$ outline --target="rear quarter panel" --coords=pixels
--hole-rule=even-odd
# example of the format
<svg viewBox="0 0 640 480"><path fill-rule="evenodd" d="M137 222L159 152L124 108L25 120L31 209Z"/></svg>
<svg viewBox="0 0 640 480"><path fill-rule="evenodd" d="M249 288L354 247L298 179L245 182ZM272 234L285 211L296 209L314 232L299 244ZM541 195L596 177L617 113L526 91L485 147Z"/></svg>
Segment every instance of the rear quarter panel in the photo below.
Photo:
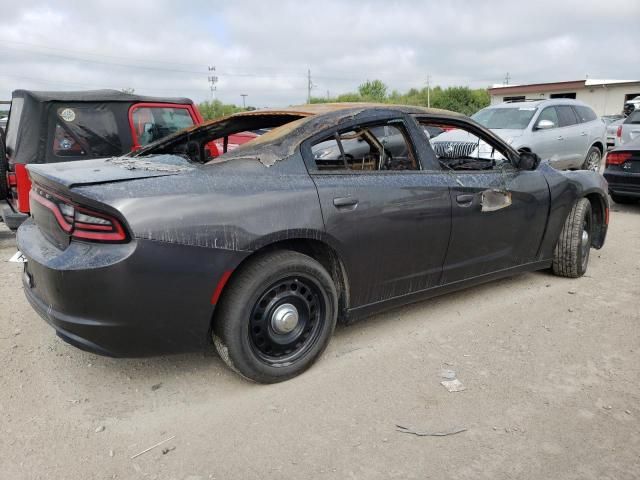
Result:
<svg viewBox="0 0 640 480"><path fill-rule="evenodd" d="M183 174L74 188L73 192L107 204L121 213L135 238L199 247L249 253L273 242L293 238L320 238L324 228L316 189L299 155L296 154L269 167L254 159L240 159L202 166Z"/></svg>

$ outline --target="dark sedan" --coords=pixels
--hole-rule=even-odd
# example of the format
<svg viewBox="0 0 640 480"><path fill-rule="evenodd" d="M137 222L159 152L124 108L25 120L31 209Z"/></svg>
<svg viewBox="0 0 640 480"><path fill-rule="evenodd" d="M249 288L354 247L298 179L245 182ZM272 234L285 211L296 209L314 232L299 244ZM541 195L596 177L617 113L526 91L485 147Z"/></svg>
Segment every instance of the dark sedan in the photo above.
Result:
<svg viewBox="0 0 640 480"><path fill-rule="evenodd" d="M125 157L46 165L30 165L32 218L18 230L18 245L28 260L22 279L29 302L63 339L83 349L114 356L146 355L199 349L213 343L223 360L240 375L259 382L278 382L292 377L307 369L326 347L337 321L348 321L393 307L521 272L550 268L560 276L579 277L587 270L590 249L604 246L609 213L606 181L594 171L560 172L539 161L535 154L516 151L490 131L466 117L451 112L407 106L338 104L295 107L282 110L245 112L178 133ZM478 145L474 152L435 154L425 129L464 129ZM217 158L209 158L207 143L242 131L269 128L269 132ZM385 149L385 137L403 145ZM357 144L347 155L345 146Z"/></svg>
<svg viewBox="0 0 640 480"><path fill-rule="evenodd" d="M640 198L640 137L614 149L607 154L604 175L608 182L609 192L613 200L617 203L636 203Z"/></svg>

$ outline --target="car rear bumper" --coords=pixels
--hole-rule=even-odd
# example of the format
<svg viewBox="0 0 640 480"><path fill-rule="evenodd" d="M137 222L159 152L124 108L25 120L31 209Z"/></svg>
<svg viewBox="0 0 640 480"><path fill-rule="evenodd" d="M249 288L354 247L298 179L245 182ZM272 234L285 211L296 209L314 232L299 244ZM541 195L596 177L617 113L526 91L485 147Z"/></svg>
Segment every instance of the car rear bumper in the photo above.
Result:
<svg viewBox="0 0 640 480"><path fill-rule="evenodd" d="M27 259L23 279L25 295L38 314L53 327L64 340L84 350L115 357L134 357L202 350L210 341L209 333L214 306L210 300L220 277L238 252L229 252L139 239L125 244L86 243L74 241L64 250L59 250L44 237L35 223L29 219L18 231L18 246Z"/></svg>
<svg viewBox="0 0 640 480"><path fill-rule="evenodd" d="M608 183L608 188L610 193L623 196L636 197L640 197L640 173L630 173L606 170L603 174Z"/></svg>

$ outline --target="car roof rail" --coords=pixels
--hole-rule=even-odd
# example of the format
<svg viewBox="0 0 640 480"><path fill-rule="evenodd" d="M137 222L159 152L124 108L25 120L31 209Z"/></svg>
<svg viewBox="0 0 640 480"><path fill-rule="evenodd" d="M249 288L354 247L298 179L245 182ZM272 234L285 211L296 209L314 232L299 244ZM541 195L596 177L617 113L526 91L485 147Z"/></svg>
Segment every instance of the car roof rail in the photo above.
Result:
<svg viewBox="0 0 640 480"><path fill-rule="evenodd" d="M537 102L545 100L548 100L546 99L512 99L502 102L505 103L512 103L531 102Z"/></svg>

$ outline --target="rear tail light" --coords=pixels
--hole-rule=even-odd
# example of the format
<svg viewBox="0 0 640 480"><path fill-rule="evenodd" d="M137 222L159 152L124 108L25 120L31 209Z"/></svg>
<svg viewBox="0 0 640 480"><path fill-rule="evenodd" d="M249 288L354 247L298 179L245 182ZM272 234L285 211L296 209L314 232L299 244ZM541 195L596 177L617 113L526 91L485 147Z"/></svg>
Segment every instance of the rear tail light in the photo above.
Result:
<svg viewBox="0 0 640 480"><path fill-rule="evenodd" d="M607 154L606 161L606 165L621 165L631 158L632 154L629 152L612 152Z"/></svg>
<svg viewBox="0 0 640 480"><path fill-rule="evenodd" d="M622 135L622 125L619 125L616 132L616 137L620 139L621 139Z"/></svg>
<svg viewBox="0 0 640 480"><path fill-rule="evenodd" d="M65 198L34 185L30 193L30 201L36 201L51 211L56 219L61 229L75 238L92 241L107 242L122 242L128 239L121 222L112 216L76 204Z"/></svg>

